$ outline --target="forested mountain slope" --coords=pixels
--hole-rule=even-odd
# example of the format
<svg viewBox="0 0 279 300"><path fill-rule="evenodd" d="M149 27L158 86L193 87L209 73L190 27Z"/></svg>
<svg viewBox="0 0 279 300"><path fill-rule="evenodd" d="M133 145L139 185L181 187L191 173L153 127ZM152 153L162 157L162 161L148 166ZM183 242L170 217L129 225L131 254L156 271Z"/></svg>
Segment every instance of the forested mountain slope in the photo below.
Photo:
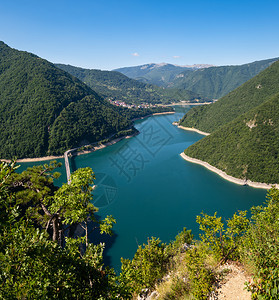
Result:
<svg viewBox="0 0 279 300"><path fill-rule="evenodd" d="M192 127L207 132L212 132L244 113L254 108L268 100L272 96L279 92L279 60L259 74L245 83L240 87L233 91L216 102L212 104L193 108L184 116L180 122L180 125L187 127Z"/></svg>
<svg viewBox="0 0 279 300"><path fill-rule="evenodd" d="M121 73L114 71L104 71L92 69L87 69L76 67L70 65L56 64L57 67L67 72L76 77L86 84L99 94L108 99L123 101L128 104L154 103L152 104L178 102L184 100L193 101L196 99L202 100L198 93L194 93L186 90L172 89L166 89L150 84L148 84L129 78Z"/></svg>
<svg viewBox="0 0 279 300"><path fill-rule="evenodd" d="M278 57L277 58L259 61L242 65L232 66L227 66L213 67L201 69L196 70L192 72L183 72L177 76L169 86L176 88L190 90L193 92L198 93L203 97L206 97L210 99L218 99L224 96L244 83L255 76L262 71L268 67L274 62L278 60Z"/></svg>
<svg viewBox="0 0 279 300"><path fill-rule="evenodd" d="M279 88L278 93L262 104L241 115L232 121L219 128L210 135L202 139L185 150L186 155L205 161L232 176L258 182L263 182L271 184L275 183L279 183L279 106Z"/></svg>
<svg viewBox="0 0 279 300"><path fill-rule="evenodd" d="M13 49L9 47L4 43L0 41L0 158L6 158L37 157L52 154L59 154L68 149L80 145L83 141L94 142L118 131L130 127L131 123L117 112L115 108L82 82L69 74L59 69L49 62L33 54Z"/></svg>

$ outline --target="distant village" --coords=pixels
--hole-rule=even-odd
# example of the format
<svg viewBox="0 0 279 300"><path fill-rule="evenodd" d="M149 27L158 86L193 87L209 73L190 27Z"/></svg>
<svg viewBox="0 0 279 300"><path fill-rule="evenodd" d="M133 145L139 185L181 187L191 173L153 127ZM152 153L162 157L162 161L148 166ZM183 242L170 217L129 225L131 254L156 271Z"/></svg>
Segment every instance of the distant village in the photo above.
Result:
<svg viewBox="0 0 279 300"><path fill-rule="evenodd" d="M149 108L156 107L158 106L153 104L147 103L143 103L139 105L129 104L128 104L123 101L108 99L110 103L114 105L119 106L125 107L130 109L135 108L133 109L142 108Z"/></svg>

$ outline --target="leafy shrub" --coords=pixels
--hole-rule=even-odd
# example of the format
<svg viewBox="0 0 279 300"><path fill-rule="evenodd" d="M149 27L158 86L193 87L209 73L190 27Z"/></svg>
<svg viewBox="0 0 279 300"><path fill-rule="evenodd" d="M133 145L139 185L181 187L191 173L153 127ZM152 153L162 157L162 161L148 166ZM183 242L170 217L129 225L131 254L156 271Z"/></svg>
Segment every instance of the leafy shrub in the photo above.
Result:
<svg viewBox="0 0 279 300"><path fill-rule="evenodd" d="M173 241L169 243L171 244L167 245L166 250L169 255L174 255L179 252L183 251L185 247L190 246L193 240L193 235L191 230L187 230L184 226L183 231L182 231L177 235L174 241Z"/></svg>
<svg viewBox="0 0 279 300"><path fill-rule="evenodd" d="M126 285L131 294L135 293L139 293L142 289L146 288L150 288L154 287L157 280L163 277L167 270L168 256L165 251L166 245L162 243L159 239L153 237L147 241L148 243L138 247L137 252L132 260L126 259L121 259L122 264L121 271L122 271L119 279L122 284Z"/></svg>
<svg viewBox="0 0 279 300"><path fill-rule="evenodd" d="M279 190L273 188L268 192L267 201L267 207L260 206L252 208L252 221L246 234L243 240L242 257L253 268L254 274L254 282L249 284L248 288L252 293L253 299L278 299L279 289L279 221L278 217L279 213Z"/></svg>
<svg viewBox="0 0 279 300"><path fill-rule="evenodd" d="M197 216L197 221L200 225L200 228L204 233L200 235L202 241L212 249L215 256L223 262L229 259L237 259L239 256L238 246L240 245L241 238L246 231L249 225L249 221L246 217L246 211L240 211L234 214L232 218L227 221L226 227L221 217L217 217L217 212L212 216L202 213L202 216Z"/></svg>
<svg viewBox="0 0 279 300"><path fill-rule="evenodd" d="M190 250L186 252L185 259L185 264L187 265L188 273L188 277L190 288L190 292L194 297L194 299L207 299L212 289L212 286L214 282L215 278L214 274L210 268L206 266L205 262L206 256L206 252L201 248L194 247Z"/></svg>

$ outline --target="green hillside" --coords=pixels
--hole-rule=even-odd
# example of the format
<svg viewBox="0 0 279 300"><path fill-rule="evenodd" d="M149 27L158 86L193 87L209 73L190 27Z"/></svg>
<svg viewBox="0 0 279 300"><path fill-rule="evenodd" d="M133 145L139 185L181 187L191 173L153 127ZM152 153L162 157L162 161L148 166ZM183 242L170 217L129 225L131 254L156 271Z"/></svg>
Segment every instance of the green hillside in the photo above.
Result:
<svg viewBox="0 0 279 300"><path fill-rule="evenodd" d="M180 122L180 125L187 127L193 127L206 132L212 132L227 123L231 121L240 115L254 108L264 102L279 91L279 60L259 74L245 83L240 87L233 91L216 102L212 104L193 108L184 116Z"/></svg>
<svg viewBox="0 0 279 300"><path fill-rule="evenodd" d="M198 93L202 96L211 99L218 99L224 96L258 74L259 73L268 67L274 62L278 60L278 58L258 61L252 63L236 66L227 66L213 67L195 70L196 71L190 72L187 71L178 75L169 86L176 88L190 90L193 92Z"/></svg>
<svg viewBox="0 0 279 300"><path fill-rule="evenodd" d="M199 141L185 150L185 154L198 159L205 161L230 175L238 178L249 179L256 182L275 183L279 183L279 104L279 92L267 101L223 126L208 136Z"/></svg>
<svg viewBox="0 0 279 300"><path fill-rule="evenodd" d="M56 64L57 67L67 72L76 77L86 84L99 94L105 98L110 99L123 101L129 104L154 103L152 104L178 102L184 100L193 101L197 99L202 100L202 99L198 94L187 90L171 89L164 89L154 85L144 83L130 78L118 72L112 71L104 71L92 69L87 69L71 66L70 65Z"/></svg>
<svg viewBox="0 0 279 300"><path fill-rule="evenodd" d="M1 145L0 152L0 158L23 157L35 157L53 154L59 154L68 149L79 145L83 142L94 142L99 139L131 126L131 122L117 112L114 107L104 100L84 83L56 67L47 61L33 54L13 49L0 41L0 141Z"/></svg>

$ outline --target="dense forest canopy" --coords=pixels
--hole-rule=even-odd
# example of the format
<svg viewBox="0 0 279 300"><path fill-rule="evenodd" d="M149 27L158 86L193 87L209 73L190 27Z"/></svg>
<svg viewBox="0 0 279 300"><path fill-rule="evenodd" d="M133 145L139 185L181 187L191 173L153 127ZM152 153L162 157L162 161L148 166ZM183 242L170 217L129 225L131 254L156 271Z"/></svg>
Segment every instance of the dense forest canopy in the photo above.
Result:
<svg viewBox="0 0 279 300"><path fill-rule="evenodd" d="M257 182L262 182L270 184L279 183L279 162L278 158L279 144L279 93L269 100L221 127L185 150L185 154L198 159L205 161L232 176Z"/></svg>
<svg viewBox="0 0 279 300"><path fill-rule="evenodd" d="M119 114L115 108L82 82L66 72L59 69L49 62L33 54L13 49L1 42L0 47L0 139L1 145L0 158L8 158L35 157L53 154L59 154L68 149L79 145L84 142L93 142L124 129L131 127L131 122Z"/></svg>
<svg viewBox="0 0 279 300"><path fill-rule="evenodd" d="M185 150L185 154L206 162L232 176L243 179L271 184L279 183L279 167L278 160L279 138L278 131L279 133L279 62L275 62L265 70L232 92L215 103L210 105L191 109L180 121L180 125L199 129L206 132L212 133Z"/></svg>
<svg viewBox="0 0 279 300"><path fill-rule="evenodd" d="M263 103L279 92L279 62L274 62L272 65L253 78L248 81L240 87L231 92L216 102L207 106L193 107L184 117L180 122L181 125L187 127L192 127L207 132L212 132L244 113Z"/></svg>

